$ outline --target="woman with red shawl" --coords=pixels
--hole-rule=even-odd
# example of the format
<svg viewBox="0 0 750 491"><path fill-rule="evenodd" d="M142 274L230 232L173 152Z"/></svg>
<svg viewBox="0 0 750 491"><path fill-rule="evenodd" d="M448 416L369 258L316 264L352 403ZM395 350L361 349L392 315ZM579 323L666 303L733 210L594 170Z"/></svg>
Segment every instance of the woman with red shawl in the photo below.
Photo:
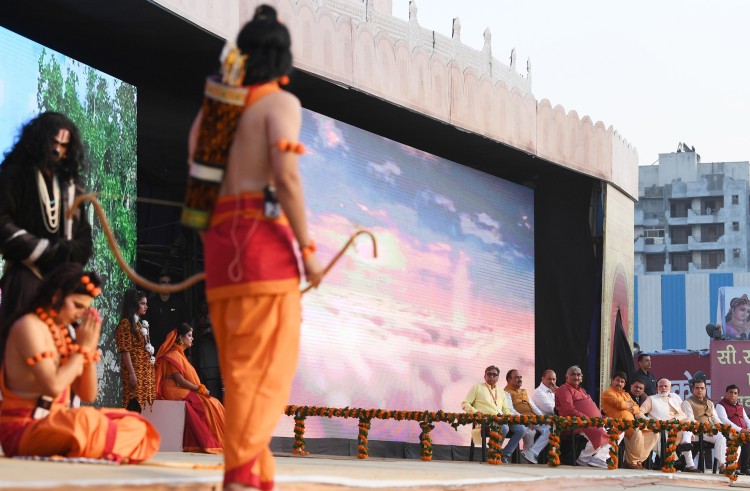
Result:
<svg viewBox="0 0 750 491"><path fill-rule="evenodd" d="M190 452L202 452L222 455L224 446L224 428L225 412L224 407L217 399L210 397L209 392L201 382L194 368L183 352L193 344L193 329L188 325L183 323L180 327L171 331L157 354L155 367L157 386L157 397L166 400L186 401L186 416L182 450Z"/></svg>

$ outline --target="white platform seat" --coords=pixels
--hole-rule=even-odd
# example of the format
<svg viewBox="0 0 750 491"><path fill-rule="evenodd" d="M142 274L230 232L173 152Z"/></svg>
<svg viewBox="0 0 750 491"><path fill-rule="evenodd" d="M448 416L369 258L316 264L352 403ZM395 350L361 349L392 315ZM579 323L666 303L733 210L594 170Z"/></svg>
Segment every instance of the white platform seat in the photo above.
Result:
<svg viewBox="0 0 750 491"><path fill-rule="evenodd" d="M156 400L151 408L147 405L141 414L153 424L161 435L160 452L183 452L183 437L185 421L185 401Z"/></svg>

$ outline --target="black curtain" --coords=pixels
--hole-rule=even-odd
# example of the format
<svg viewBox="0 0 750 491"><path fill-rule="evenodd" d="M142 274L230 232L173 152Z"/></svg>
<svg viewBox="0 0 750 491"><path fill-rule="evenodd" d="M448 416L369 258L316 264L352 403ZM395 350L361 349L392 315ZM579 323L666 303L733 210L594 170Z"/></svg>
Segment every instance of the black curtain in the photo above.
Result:
<svg viewBox="0 0 750 491"><path fill-rule="evenodd" d="M597 259L591 229L591 197L596 188L596 181L588 177L560 169L551 171L538 179L535 189L535 263L536 287L535 300L536 322L535 337L536 381L544 370L552 369L557 373L559 385L565 382L565 372L570 365L579 365L584 370L584 385L588 379L598 385L598 373L587 373L589 356L598 357L598 349L591 353L589 343L592 321L598 308L598 293L601 288L601 274L597 275Z"/></svg>
<svg viewBox="0 0 750 491"><path fill-rule="evenodd" d="M615 325L613 353L612 366L612 375L616 372L621 371L629 376L635 372L635 366L633 354L627 337L623 327L620 309L618 308Z"/></svg>

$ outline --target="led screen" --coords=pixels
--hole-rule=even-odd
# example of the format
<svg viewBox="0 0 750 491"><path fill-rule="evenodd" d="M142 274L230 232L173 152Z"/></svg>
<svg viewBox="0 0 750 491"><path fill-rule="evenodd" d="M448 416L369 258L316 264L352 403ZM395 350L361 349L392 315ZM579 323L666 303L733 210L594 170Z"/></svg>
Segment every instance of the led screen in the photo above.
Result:
<svg viewBox="0 0 750 491"><path fill-rule="evenodd" d="M77 124L88 152L89 166L84 172L86 189L97 191L118 238L125 258L130 264L134 264L136 237L135 208L136 186L136 91L135 87L0 27L0 150L3 155L12 147L22 125L42 111L55 111L65 113ZM99 366L100 389L97 405L121 406L121 385L113 333L118 321L120 297L130 282L115 264L98 221L89 213L94 230L94 254L87 267L99 273L105 281L104 293L93 304L102 312L104 320L101 345L104 356Z"/></svg>
<svg viewBox="0 0 750 491"><path fill-rule="evenodd" d="M304 182L310 229L318 244L320 259L324 262L333 256L354 231L363 228L375 233L378 243L378 259L372 259L372 247L364 236L330 273L320 288L304 297L301 353L289 404L405 410L430 410L461 411L460 403L472 384L483 382L484 367L493 364L504 371L519 368L530 386L534 372L534 232L533 193L530 189L437 157L321 115L304 110L302 138L308 150L300 162ZM357 438L357 421L310 417L306 421L306 437ZM418 442L420 427L415 423L372 421L371 439ZM444 424L431 432L434 444L467 444L468 437ZM286 416L276 431L277 436L292 436L293 420Z"/></svg>

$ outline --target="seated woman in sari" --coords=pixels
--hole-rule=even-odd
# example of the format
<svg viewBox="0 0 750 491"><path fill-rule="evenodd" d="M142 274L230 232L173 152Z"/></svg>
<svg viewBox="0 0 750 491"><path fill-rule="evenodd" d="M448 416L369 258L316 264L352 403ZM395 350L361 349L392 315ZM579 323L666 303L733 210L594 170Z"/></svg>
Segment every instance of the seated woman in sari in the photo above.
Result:
<svg viewBox="0 0 750 491"><path fill-rule="evenodd" d="M155 428L139 414L120 409L84 407L70 408L71 390L85 402L94 402L97 394L97 374L96 363L99 359L98 345L101 329L101 319L97 311L89 306L101 291L99 278L95 273L83 272L79 264L67 263L57 268L46 277L33 301L19 310L22 314L16 318L5 319L0 327L0 386L4 399L0 416L0 443L6 456L64 456L74 458L91 458L133 463L149 459L159 448L160 438Z"/></svg>
<svg viewBox="0 0 750 491"><path fill-rule="evenodd" d="M157 354L155 367L158 399L186 401L186 414L183 447L184 451L222 454L224 445L224 427L225 413L223 405L216 399L211 397L208 390L201 382L195 370L183 352L193 344L193 329L188 325L183 323L180 327L171 331Z"/></svg>

